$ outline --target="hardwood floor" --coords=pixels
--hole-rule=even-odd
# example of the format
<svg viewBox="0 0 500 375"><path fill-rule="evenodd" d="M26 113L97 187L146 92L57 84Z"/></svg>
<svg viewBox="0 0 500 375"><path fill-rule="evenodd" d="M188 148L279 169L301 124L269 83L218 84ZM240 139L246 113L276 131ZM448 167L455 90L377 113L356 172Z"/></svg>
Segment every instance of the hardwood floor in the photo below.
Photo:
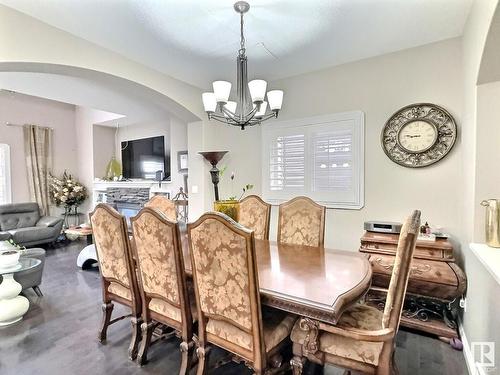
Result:
<svg viewBox="0 0 500 375"><path fill-rule="evenodd" d="M26 294L31 304L30 309L21 322L8 327L0 328L0 375L101 374L117 375L136 374L176 374L180 363L179 340L174 340L158 343L149 352L149 363L142 368L127 359L127 351L130 335L130 320L123 320L111 326L108 331L108 341L106 345L102 345L97 342L97 332L101 317L101 295L99 274L97 270L82 271L76 267L76 258L81 248L85 246L84 242L75 242L67 246L48 250L43 280L41 287L44 297L38 297L30 290ZM401 375L453 375L468 374L462 352L455 351L448 345L436 339L400 330L398 335L396 356ZM221 368L210 374L251 374L243 365L232 364ZM339 369L327 367L323 374L335 375L344 373ZM305 373L310 374L323 371L310 366ZM117 304L114 309L118 313L126 311ZM211 359L215 360L222 354L219 350Z"/></svg>

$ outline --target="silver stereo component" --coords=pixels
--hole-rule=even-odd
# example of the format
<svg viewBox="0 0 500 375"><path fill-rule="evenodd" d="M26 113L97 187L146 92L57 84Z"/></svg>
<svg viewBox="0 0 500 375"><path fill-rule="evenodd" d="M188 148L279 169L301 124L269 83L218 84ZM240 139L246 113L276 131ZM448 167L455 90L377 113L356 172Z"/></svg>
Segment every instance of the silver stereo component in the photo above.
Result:
<svg viewBox="0 0 500 375"><path fill-rule="evenodd" d="M399 234L401 230L403 224L395 222L373 221L368 221L364 223L364 229L367 231L371 232L388 233L392 233Z"/></svg>

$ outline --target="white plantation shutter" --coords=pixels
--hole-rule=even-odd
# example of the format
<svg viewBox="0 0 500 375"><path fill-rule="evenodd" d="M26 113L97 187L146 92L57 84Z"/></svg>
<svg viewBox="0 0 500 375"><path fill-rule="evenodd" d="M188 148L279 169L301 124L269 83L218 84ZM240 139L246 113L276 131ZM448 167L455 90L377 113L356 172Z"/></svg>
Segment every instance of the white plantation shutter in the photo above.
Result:
<svg viewBox="0 0 500 375"><path fill-rule="evenodd" d="M0 144L0 204L11 203L11 192L10 169L10 147L6 144Z"/></svg>
<svg viewBox="0 0 500 375"><path fill-rule="evenodd" d="M281 191L291 189L303 189L305 184L305 137L302 133L297 135L281 136L274 138L270 146L269 173L269 186L272 191Z"/></svg>
<svg viewBox="0 0 500 375"><path fill-rule="evenodd" d="M327 207L357 209L361 208L364 203L364 114L358 111L284 122L266 124L262 127L263 163L263 196L268 202L278 204L299 195L305 195Z"/></svg>

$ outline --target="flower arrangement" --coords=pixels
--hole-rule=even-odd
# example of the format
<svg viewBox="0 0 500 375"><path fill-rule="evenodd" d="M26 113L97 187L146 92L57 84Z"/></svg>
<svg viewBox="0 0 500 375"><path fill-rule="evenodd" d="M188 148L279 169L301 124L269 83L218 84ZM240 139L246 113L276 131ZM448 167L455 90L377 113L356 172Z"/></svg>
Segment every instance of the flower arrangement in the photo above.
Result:
<svg viewBox="0 0 500 375"><path fill-rule="evenodd" d="M214 210L223 213L227 215L236 221L240 220L239 219L239 203L245 194L245 193L254 188L253 184L247 184L242 188L242 192L239 198L234 194L234 186L235 172L231 172L230 181L231 179L231 196L226 200L222 200L214 202ZM219 177L222 177L227 168L228 167L223 167L219 173Z"/></svg>
<svg viewBox="0 0 500 375"><path fill-rule="evenodd" d="M76 180L69 174L65 171L60 179L51 175L50 174L49 192L52 202L56 204L58 207L62 205L66 207L78 206L84 202L87 199L88 195L86 187Z"/></svg>

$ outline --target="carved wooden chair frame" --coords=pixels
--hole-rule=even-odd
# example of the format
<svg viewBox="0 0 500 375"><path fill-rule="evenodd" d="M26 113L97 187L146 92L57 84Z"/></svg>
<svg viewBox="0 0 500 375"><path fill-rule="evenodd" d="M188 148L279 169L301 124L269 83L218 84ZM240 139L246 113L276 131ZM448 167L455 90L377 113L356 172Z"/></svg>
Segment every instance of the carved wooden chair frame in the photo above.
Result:
<svg viewBox="0 0 500 375"><path fill-rule="evenodd" d="M186 374L191 367L194 349L193 334L193 322L186 278L184 259L181 244L181 238L178 225L177 223L169 220L165 214L152 207L144 207L135 217L131 218L131 223L133 235L133 242L132 251L137 263L138 284L142 302L142 316L143 322L141 326L143 338L139 350L137 360L140 365L144 364L147 360L147 352L151 344L158 342L166 337L162 335L152 343L153 332L159 323L163 324L176 330L167 335L169 337L175 334L183 340L180 345L181 355L181 367L180 374ZM173 251L175 262L175 267L177 275L179 303L175 303L160 295L146 292L144 289L139 253L137 247L135 224L145 213L151 215L164 226L166 230L171 230L173 235ZM151 310L149 305L152 298L160 299L179 309L181 313L181 323L170 318Z"/></svg>
<svg viewBox="0 0 500 375"><path fill-rule="evenodd" d="M310 205L310 206L321 210L321 216L319 232L319 242L316 246L320 247L324 246L325 223L326 211L326 207L319 204L314 201L308 197L304 196L299 196L290 200L279 205L278 223L278 227L277 238L278 242L281 242L282 220L283 214L283 210L286 210L288 206L290 206L299 201L303 201Z"/></svg>
<svg viewBox="0 0 500 375"><path fill-rule="evenodd" d="M241 204L247 201L252 200L257 200L259 204L265 207L266 213L265 221L264 236L263 240L268 240L269 238L270 219L271 209L272 206L261 199L259 196L255 195L250 195L241 200L240 205L240 220L241 218Z"/></svg>
<svg viewBox="0 0 500 375"><path fill-rule="evenodd" d="M163 195L159 194L152 196L149 200L145 205L145 207L149 207L161 211L170 221L177 221L177 208L175 202ZM166 211L164 210L165 206L169 206L172 210L175 217L170 217Z"/></svg>
<svg viewBox="0 0 500 375"><path fill-rule="evenodd" d="M192 269L198 313L198 333L197 342L198 368L197 375L203 375L207 373L206 363L211 349L210 344L214 344L234 354L232 359L237 362L243 362L257 374L269 374L283 371L279 353L286 340L270 352L266 354L262 317L256 258L254 233L223 214L216 212L210 212L202 215L196 222L188 224L188 232L192 265ZM249 281L249 287L252 329L248 330L220 315L207 314L201 310L200 297L197 282L196 264L191 237L191 231L207 220L216 220L245 239ZM206 331L206 325L209 319L222 320L251 335L253 340L253 352L213 335Z"/></svg>
<svg viewBox="0 0 500 375"><path fill-rule="evenodd" d="M420 211L415 210L407 220L403 228L397 250L396 258L400 257L399 267L396 263L390 283L385 308L383 315L382 328L378 330L366 330L353 328L339 327L305 318L300 319L300 328L307 332L303 344L293 343L293 350L294 356L291 362L294 375L300 375L306 359L322 365L331 364L346 368L349 375L351 371L379 375L393 375L399 373L394 358L396 334L398 330L411 267L411 263L420 227ZM377 366L347 358L337 356L319 351L318 337L322 331L352 339L362 341L383 343Z"/></svg>
<svg viewBox="0 0 500 375"><path fill-rule="evenodd" d="M132 258L130 248L131 246L128 233L126 220L127 219L110 206L100 202L95 208L93 212L89 214L91 224L92 219L98 210L104 210L107 214L120 221L120 234L125 247L124 254L130 287L126 287L121 281L115 278L105 277L101 274L103 301L102 309L103 315L101 327L99 331L98 338L101 343L105 343L107 336L107 330L110 325L127 317L131 316L132 332L131 342L128 351L129 359L134 360L137 356L139 343L141 339L140 326L142 322L141 317L141 309L142 307L136 275L134 261ZM123 287L129 289L131 294L131 301L108 291L111 282L117 283ZM111 319L112 313L114 306L113 301L131 308L131 314ZM100 264L99 256L98 241L95 240L96 252L99 264ZM94 237L96 232L94 230Z"/></svg>

